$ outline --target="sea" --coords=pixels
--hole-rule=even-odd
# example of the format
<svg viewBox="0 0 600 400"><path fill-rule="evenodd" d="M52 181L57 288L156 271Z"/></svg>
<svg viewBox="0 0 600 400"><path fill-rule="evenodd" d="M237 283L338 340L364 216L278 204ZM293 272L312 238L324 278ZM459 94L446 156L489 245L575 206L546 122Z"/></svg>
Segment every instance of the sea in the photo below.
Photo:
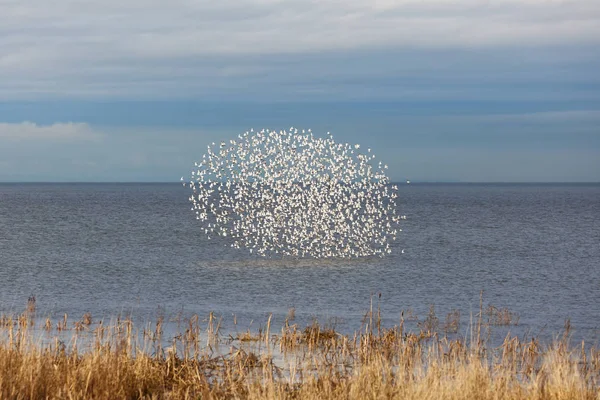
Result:
<svg viewBox="0 0 600 400"><path fill-rule="evenodd" d="M568 323L571 340L597 344L600 339L600 184L487 184L403 183L399 185L398 212L407 217L390 256L352 259L318 259L262 258L242 249L233 249L217 238L207 239L190 208L188 189L177 183L0 183L0 315L21 313L34 296L38 318L60 320L66 312L74 321L89 312L94 320L110 321L125 315L142 324L161 318L177 322L197 314L201 320L211 313L222 321L221 329L226 332L262 329L271 316L271 326L281 326L288 317L301 327L314 322L348 333L364 329L370 310L380 310L383 327L392 327L404 320L406 329L419 329L428 319L438 321L441 330L449 315L460 316L455 335L468 336L480 315L490 323L489 329L500 339L508 333L525 339L533 337L549 342L561 335ZM508 316L506 323L494 323L496 315Z"/></svg>

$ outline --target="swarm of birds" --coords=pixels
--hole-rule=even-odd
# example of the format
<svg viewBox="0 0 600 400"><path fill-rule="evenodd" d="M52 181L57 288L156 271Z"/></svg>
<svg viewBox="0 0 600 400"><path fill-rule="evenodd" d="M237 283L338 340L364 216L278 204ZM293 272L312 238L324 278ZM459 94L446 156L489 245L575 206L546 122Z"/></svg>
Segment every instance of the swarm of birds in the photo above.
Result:
<svg viewBox="0 0 600 400"><path fill-rule="evenodd" d="M193 189L189 199L196 217L202 224L202 229L208 238L221 237L233 248L246 248L251 253L263 256L279 256L329 258L333 257L348 258L385 255L391 253L390 243L394 241L400 231L399 221L406 218L396 212L397 186L391 184L384 171L389 167L380 162L376 164L370 148L362 152L359 145L336 143L328 132L325 138L315 137L311 130L299 130L292 127L288 130L251 130L239 135L236 140L223 141L218 144L212 143L200 161L195 162L189 183L182 178L183 185Z"/></svg>

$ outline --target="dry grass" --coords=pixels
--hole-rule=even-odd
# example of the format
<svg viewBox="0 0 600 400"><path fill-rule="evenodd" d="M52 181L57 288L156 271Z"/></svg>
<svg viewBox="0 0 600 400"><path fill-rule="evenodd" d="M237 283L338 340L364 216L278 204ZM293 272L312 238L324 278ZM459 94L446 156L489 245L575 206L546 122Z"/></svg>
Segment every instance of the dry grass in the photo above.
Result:
<svg viewBox="0 0 600 400"><path fill-rule="evenodd" d="M380 311L371 305L360 330L353 335L344 335L315 321L306 327L291 325L289 315L279 333L271 334L271 316L258 333L246 332L226 340L220 337L221 320L211 313L207 319L191 318L181 326L181 331L166 342L163 336L163 318L138 332L130 319L117 320L109 324L93 321L89 314L70 324L66 315L55 325L48 318L38 329L34 326L30 307L21 315L0 317L0 398L5 399L164 399L482 399L600 399L600 350L586 347L585 343L570 347L568 328L554 343L543 345L534 339L525 342L508 334L501 346L493 347L478 335L488 323L486 312L480 313L470 338L450 339L441 332L457 329L461 314L453 310L442 325L437 318L433 305L416 332L405 332L403 314L398 326L382 328Z"/></svg>

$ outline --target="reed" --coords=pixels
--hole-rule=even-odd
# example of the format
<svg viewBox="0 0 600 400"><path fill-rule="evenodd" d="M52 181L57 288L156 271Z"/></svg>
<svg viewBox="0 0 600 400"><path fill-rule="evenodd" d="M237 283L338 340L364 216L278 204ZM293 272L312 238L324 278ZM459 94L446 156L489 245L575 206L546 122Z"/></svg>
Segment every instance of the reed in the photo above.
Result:
<svg viewBox="0 0 600 400"><path fill-rule="evenodd" d="M349 336L316 321L304 327L289 323L294 319L288 316L280 330L274 328L271 314L258 334L248 331L240 335L220 336L222 319L211 312L206 319L193 316L180 325L181 330L168 338L164 338L162 317L154 324L138 330L129 318L120 318L110 323L94 321L89 314L70 324L66 315L56 324L49 319L37 329L33 323L34 313L29 310L21 314L0 316L0 399L134 399L138 398L157 399L389 399L600 399L600 350L585 343L570 344L569 323L553 343L542 344L535 338L527 340L508 334L500 346L494 346L481 334L496 321L489 321L483 304L471 337L452 338L444 333L459 324L460 314L454 309L442 324L436 316L433 306L414 332L406 330L403 313L398 326L382 327L380 307L371 304L361 329Z"/></svg>

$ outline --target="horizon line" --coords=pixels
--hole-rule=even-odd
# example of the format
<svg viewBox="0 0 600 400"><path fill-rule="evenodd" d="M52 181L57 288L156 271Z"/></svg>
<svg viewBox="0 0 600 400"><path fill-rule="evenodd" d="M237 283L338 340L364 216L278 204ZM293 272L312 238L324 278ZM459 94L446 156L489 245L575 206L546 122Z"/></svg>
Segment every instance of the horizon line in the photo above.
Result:
<svg viewBox="0 0 600 400"><path fill-rule="evenodd" d="M415 181L411 180L407 181L401 180L403 181L390 181L389 184L400 184L404 185L423 184L600 184L600 181L469 181L447 180ZM181 181L149 181L141 180L139 181L0 181L0 184L177 184L181 185Z"/></svg>

